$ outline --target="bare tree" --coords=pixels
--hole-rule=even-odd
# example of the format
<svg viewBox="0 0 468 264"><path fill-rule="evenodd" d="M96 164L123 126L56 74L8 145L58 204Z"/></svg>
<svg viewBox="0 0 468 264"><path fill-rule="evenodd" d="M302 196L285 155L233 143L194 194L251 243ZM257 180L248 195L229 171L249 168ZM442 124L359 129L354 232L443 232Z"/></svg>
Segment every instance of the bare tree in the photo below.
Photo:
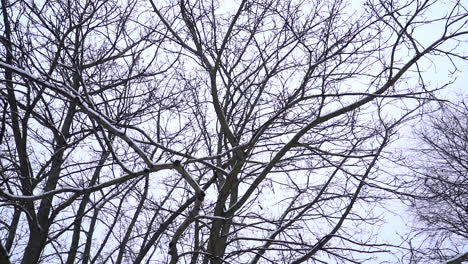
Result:
<svg viewBox="0 0 468 264"><path fill-rule="evenodd" d="M414 231L413 241L423 240L422 244L418 242L412 250L412 259L427 262L436 260L448 263L460 263L468 260L468 252L466 246L468 242L468 190L468 107L464 101L456 103L442 103L440 110L427 116L426 123L418 134L419 140L419 148L413 151L414 156L409 159L411 163L408 167L414 170L410 200L417 221Z"/></svg>
<svg viewBox="0 0 468 264"><path fill-rule="evenodd" d="M441 8L437 1L366 1L357 10L343 1L243 1L233 4L214 1L47 1L43 3L2 0L3 33L0 66L2 73L0 96L2 109L0 186L1 236L0 260L7 263L287 263L317 262L360 263L388 250L369 228L380 220L372 212L372 207L382 198L378 165L400 124L416 115L418 107L440 87L427 86L420 63L425 60L449 58L455 65L466 58L451 47L466 44L468 11L461 1L443 5L447 13L439 16L430 12ZM441 29L429 42L418 38L419 33L429 27Z"/></svg>

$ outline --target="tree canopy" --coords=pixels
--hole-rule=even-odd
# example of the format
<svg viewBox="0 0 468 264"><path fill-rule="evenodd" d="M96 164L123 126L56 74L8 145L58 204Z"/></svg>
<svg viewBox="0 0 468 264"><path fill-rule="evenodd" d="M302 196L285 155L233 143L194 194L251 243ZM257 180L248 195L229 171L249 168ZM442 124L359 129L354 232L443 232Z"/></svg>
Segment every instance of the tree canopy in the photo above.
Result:
<svg viewBox="0 0 468 264"><path fill-rule="evenodd" d="M396 178L380 172L385 159L393 157L386 149L397 137L402 124L420 114L421 106L432 100L444 84L433 84L427 74L436 61L445 61L453 70L466 61L468 11L465 1L376 0L348 3L344 1L283 1L279 0L239 1L170 0L164 1L106 0L58 1L1 0L0 99L0 262L5 263L299 263L361 263L391 251L392 245L383 244L373 227L382 220L372 209L388 197L388 189Z"/></svg>

